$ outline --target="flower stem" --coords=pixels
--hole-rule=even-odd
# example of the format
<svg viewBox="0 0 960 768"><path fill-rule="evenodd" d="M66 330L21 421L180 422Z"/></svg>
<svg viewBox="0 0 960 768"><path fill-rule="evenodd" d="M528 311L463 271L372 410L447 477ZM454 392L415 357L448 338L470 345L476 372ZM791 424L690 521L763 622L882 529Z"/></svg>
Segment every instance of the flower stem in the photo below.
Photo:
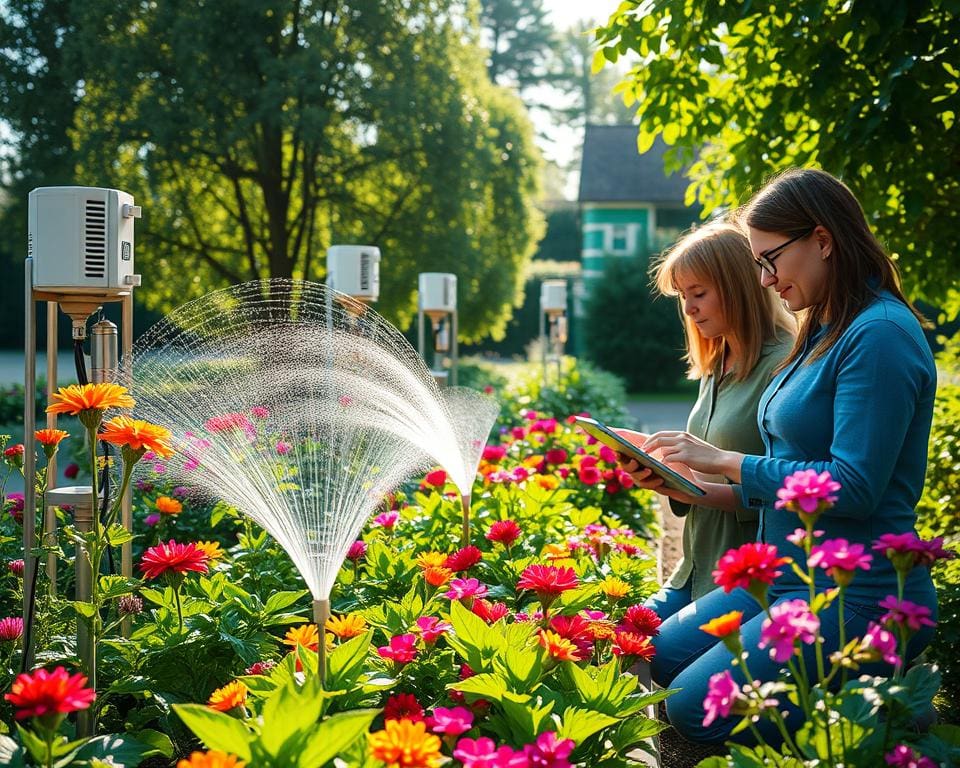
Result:
<svg viewBox="0 0 960 768"><path fill-rule="evenodd" d="M175 600L177 609L178 619L178 631L182 633L183 627L183 621L181 603L179 592L179 584L174 587Z"/></svg>

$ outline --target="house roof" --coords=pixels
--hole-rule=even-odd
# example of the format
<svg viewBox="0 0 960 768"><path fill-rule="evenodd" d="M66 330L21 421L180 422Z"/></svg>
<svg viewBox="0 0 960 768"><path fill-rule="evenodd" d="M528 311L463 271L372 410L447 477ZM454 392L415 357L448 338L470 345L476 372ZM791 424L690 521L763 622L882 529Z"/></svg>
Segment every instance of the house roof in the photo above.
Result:
<svg viewBox="0 0 960 768"><path fill-rule="evenodd" d="M678 172L666 177L663 167L663 156L668 146L658 137L650 149L641 156L637 151L637 126L631 125L586 125L581 168L579 202L631 202L683 204L684 194L689 181Z"/></svg>

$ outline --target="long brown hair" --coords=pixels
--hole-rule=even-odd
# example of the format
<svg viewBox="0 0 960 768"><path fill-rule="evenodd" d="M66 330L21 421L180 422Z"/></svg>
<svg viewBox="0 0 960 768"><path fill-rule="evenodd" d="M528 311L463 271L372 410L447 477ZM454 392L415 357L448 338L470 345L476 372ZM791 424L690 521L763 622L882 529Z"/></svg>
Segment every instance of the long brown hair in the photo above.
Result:
<svg viewBox="0 0 960 768"><path fill-rule="evenodd" d="M882 291L888 291L911 310L923 324L927 322L902 293L898 268L870 229L861 206L847 186L829 173L816 169L791 169L772 178L747 204L741 218L748 227L766 232L776 232L788 238L800 235L819 225L828 230L833 240L828 267L830 276L821 302L804 310L800 331L793 349L780 366L785 367L798 358L823 321L828 318L830 324L826 334L815 346L807 362L812 362L823 355L837 341L859 312Z"/></svg>
<svg viewBox="0 0 960 768"><path fill-rule="evenodd" d="M662 295L679 296L678 284L682 276L688 275L714 287L718 294L725 320L742 351L742 357L735 372L735 380L744 380L757 363L764 343L781 335L794 334L796 326L794 319L776 299L772 292L759 284L748 240L739 228L725 221L714 221L688 232L664 254L654 266L654 283ZM707 338L702 335L691 318L683 314L687 346L688 378L697 379L711 373L720 361L724 345L724 337Z"/></svg>

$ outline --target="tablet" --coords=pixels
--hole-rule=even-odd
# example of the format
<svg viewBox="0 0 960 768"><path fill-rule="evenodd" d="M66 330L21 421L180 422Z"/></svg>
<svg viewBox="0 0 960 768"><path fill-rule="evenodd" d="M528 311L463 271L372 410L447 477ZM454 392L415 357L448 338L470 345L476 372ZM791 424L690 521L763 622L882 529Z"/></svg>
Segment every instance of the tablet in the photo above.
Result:
<svg viewBox="0 0 960 768"><path fill-rule="evenodd" d="M575 416L575 423L587 433L605 445L618 452L634 459L642 466L652 470L655 474L663 479L667 487L701 497L707 493L698 486L619 435L604 424L592 418Z"/></svg>

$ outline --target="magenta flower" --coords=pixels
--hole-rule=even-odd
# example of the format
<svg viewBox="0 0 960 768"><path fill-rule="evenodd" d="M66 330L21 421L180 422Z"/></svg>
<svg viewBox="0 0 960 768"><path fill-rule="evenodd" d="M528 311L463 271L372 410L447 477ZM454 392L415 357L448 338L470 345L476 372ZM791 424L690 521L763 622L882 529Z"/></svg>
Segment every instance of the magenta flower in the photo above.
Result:
<svg viewBox="0 0 960 768"><path fill-rule="evenodd" d="M417 632L418 631L426 644L431 645L440 637L445 633L452 630L452 624L442 621L438 617L430 616L421 616L416 621Z"/></svg>
<svg viewBox="0 0 960 768"><path fill-rule="evenodd" d="M452 755L463 764L463 768L529 768L530 764L526 754L520 751L516 752L507 745L497 748L493 740L487 737L481 737L475 740L467 738L459 739Z"/></svg>
<svg viewBox="0 0 960 768"><path fill-rule="evenodd" d="M16 642L23 636L23 619L19 617L9 617L0 620L0 642Z"/></svg>
<svg viewBox="0 0 960 768"><path fill-rule="evenodd" d="M889 611L881 617L880 621L889 628L893 624L905 627L914 632L919 631L922 626L935 626L935 622L930 618L932 613L930 608L905 600L899 600L891 594L880 601L879 606Z"/></svg>
<svg viewBox="0 0 960 768"><path fill-rule="evenodd" d="M516 466L510 473L510 481L517 483L521 483L527 480L530 476L529 470L522 466Z"/></svg>
<svg viewBox="0 0 960 768"><path fill-rule="evenodd" d="M388 511L377 515L373 520L373 524L389 530L393 529L399 519L399 512L395 511Z"/></svg>
<svg viewBox="0 0 960 768"><path fill-rule="evenodd" d="M269 409L263 406L254 406L251 410L251 415L256 418L260 419L264 419L268 418L270 414Z"/></svg>
<svg viewBox="0 0 960 768"><path fill-rule="evenodd" d="M898 654L898 642L894 634L875 622L870 622L867 629L860 642L858 652L866 654L877 659L881 658L886 662L896 667L901 666L901 659Z"/></svg>
<svg viewBox="0 0 960 768"><path fill-rule="evenodd" d="M362 540L357 540L351 545L346 554L346 558L354 562L364 559L367 549L367 544Z"/></svg>
<svg viewBox="0 0 960 768"><path fill-rule="evenodd" d="M293 446L288 442L280 440L276 443L275 448L276 452L280 455L286 455L292 450Z"/></svg>
<svg viewBox="0 0 960 768"><path fill-rule="evenodd" d="M719 717L729 717L735 703L740 695L740 689L728 669L711 676L708 683L708 691L703 703L705 716L702 722L703 727L707 727Z"/></svg>
<svg viewBox="0 0 960 768"><path fill-rule="evenodd" d="M265 675L276 666L276 662L272 660L264 660L256 662L245 670L245 675Z"/></svg>
<svg viewBox="0 0 960 768"><path fill-rule="evenodd" d="M482 454L482 459L490 463L497 463L503 459L506 455L506 448L499 445L488 445L484 447Z"/></svg>
<svg viewBox="0 0 960 768"><path fill-rule="evenodd" d="M804 513L810 515L820 513L837 501L837 496L832 495L841 488L840 484L833 480L829 472L825 471L818 474L815 470L809 469L796 472L786 477L782 488L777 491L778 500L775 505L779 510L785 508L791 511Z"/></svg>
<svg viewBox="0 0 960 768"><path fill-rule="evenodd" d="M472 727L474 716L472 712L464 707L457 706L451 709L440 707L435 707L432 714L426 718L427 725L432 732L447 735L458 736L466 732Z"/></svg>
<svg viewBox="0 0 960 768"><path fill-rule="evenodd" d="M922 540L913 531L900 534L883 534L873 544L873 550L882 553L893 562L894 566L897 570L905 573L917 565L923 565L928 567L938 560L952 558L955 554L943 548L943 540L941 536L928 541Z"/></svg>
<svg viewBox="0 0 960 768"><path fill-rule="evenodd" d="M869 570L873 555L864 554L864 546L860 544L850 544L845 538L829 539L812 547L808 562L811 567L821 567L839 584L844 586L848 585L856 569Z"/></svg>
<svg viewBox="0 0 960 768"><path fill-rule="evenodd" d="M146 516L143 521L145 526L151 527L155 526L160 522L161 518L160 514L153 513Z"/></svg>
<svg viewBox="0 0 960 768"><path fill-rule="evenodd" d="M568 459L568 454L566 450L562 448L553 448L546 451L544 455L545 461L549 464L558 465L563 463Z"/></svg>
<svg viewBox="0 0 960 768"><path fill-rule="evenodd" d="M617 456L615 451L605 445L601 445L599 452L599 456L601 460L609 464L617 464Z"/></svg>
<svg viewBox="0 0 960 768"><path fill-rule="evenodd" d="M10 560L7 565L9 572L18 578L22 578L25 566L25 561L22 559L16 559L14 560Z"/></svg>
<svg viewBox="0 0 960 768"><path fill-rule="evenodd" d="M448 584L449 590L443 595L451 600L461 600L482 597L487 594L487 587L475 578L454 578Z"/></svg>
<svg viewBox="0 0 960 768"><path fill-rule="evenodd" d="M388 646L383 646L378 648L378 653L382 658L394 661L399 664L405 664L414 660L417 654L416 643L416 635L412 634L406 634L391 637Z"/></svg>
<svg viewBox="0 0 960 768"><path fill-rule="evenodd" d="M74 479L78 476L79 472L79 465L75 463L71 462L65 468L63 473L65 478L70 479Z"/></svg>
<svg viewBox="0 0 960 768"><path fill-rule="evenodd" d="M760 640L758 644L761 649L771 645L770 657L781 664L793 656L796 640L809 644L816 642L820 623L818 617L810 611L808 603L800 598L776 604L770 609L770 616L762 623Z"/></svg>
<svg viewBox="0 0 960 768"><path fill-rule="evenodd" d="M910 747L903 744L899 744L890 752L885 755L884 759L886 763L894 768L937 768L937 763L930 758L918 754Z"/></svg>
<svg viewBox="0 0 960 768"><path fill-rule="evenodd" d="M570 763L567 759L576 745L572 739L559 740L555 731L546 731L538 736L534 743L525 745L524 752L528 759L530 768L570 768Z"/></svg>

